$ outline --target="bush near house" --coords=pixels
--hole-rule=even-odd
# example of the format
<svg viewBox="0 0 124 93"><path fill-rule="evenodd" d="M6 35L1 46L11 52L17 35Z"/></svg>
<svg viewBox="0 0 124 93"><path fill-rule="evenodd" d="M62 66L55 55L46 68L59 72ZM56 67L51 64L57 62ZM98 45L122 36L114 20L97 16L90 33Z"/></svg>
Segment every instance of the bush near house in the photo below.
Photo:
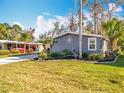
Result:
<svg viewBox="0 0 124 93"><path fill-rule="evenodd" d="M102 54L97 54L95 58L97 59L95 60L103 60L104 59L104 55L101 53Z"/></svg>
<svg viewBox="0 0 124 93"><path fill-rule="evenodd" d="M89 60L103 60L104 59L104 55L102 54L89 54L87 58Z"/></svg>
<svg viewBox="0 0 124 93"><path fill-rule="evenodd" d="M19 50L13 49L11 51L12 54L19 54L21 52Z"/></svg>
<svg viewBox="0 0 124 93"><path fill-rule="evenodd" d="M62 55L63 54L65 59L70 59L74 58L73 55L74 54L70 51L66 49L62 51Z"/></svg>
<svg viewBox="0 0 124 93"><path fill-rule="evenodd" d="M0 50L0 55L9 55L9 50Z"/></svg>
<svg viewBox="0 0 124 93"><path fill-rule="evenodd" d="M64 54L61 52L52 52L48 53L48 58L53 59L63 59L64 58Z"/></svg>
<svg viewBox="0 0 124 93"><path fill-rule="evenodd" d="M48 58L48 54L46 52L42 51L39 55L39 57L43 59L47 59Z"/></svg>
<svg viewBox="0 0 124 93"><path fill-rule="evenodd" d="M72 55L74 54L70 51L66 49L62 51L62 52L65 57L68 56Z"/></svg>
<svg viewBox="0 0 124 93"><path fill-rule="evenodd" d="M85 60L86 59L88 58L89 54L84 52L83 51L82 56Z"/></svg>
<svg viewBox="0 0 124 93"><path fill-rule="evenodd" d="M73 53L70 51L66 49L60 52L49 52L48 55L48 59L71 59L73 57Z"/></svg>
<svg viewBox="0 0 124 93"><path fill-rule="evenodd" d="M106 51L105 54L105 58L108 59L112 59L121 54L116 53L118 52L116 51Z"/></svg>
<svg viewBox="0 0 124 93"><path fill-rule="evenodd" d="M46 59L50 59L48 60L55 59L70 59L74 58L73 55L74 54L70 51L66 49L60 52L52 52L46 53L48 52L42 51L39 55L39 57L43 59L43 60ZM82 53L83 59L90 60L98 60L96 61L103 60L104 59L104 55L102 54L94 54L84 53L83 54Z"/></svg>

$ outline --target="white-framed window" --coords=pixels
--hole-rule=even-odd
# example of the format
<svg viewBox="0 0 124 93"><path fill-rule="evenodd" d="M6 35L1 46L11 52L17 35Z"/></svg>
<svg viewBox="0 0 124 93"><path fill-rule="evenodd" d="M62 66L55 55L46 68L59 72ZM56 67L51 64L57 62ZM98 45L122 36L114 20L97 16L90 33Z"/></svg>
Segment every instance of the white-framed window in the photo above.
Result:
<svg viewBox="0 0 124 93"><path fill-rule="evenodd" d="M88 38L88 50L93 51L97 50L96 49L97 43L97 39L95 38Z"/></svg>

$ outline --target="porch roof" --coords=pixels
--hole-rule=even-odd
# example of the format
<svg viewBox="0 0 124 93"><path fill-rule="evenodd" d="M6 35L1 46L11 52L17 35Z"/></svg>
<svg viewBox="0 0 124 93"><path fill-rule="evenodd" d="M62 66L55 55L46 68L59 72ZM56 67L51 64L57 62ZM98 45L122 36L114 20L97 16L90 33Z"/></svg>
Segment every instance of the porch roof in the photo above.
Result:
<svg viewBox="0 0 124 93"><path fill-rule="evenodd" d="M5 40L0 40L0 43L17 43L17 41Z"/></svg>
<svg viewBox="0 0 124 93"><path fill-rule="evenodd" d="M38 45L42 43L35 43L31 42L33 43L23 42L16 41L8 40L0 40L0 43L4 43L17 44L28 44L32 45L33 44L37 44Z"/></svg>

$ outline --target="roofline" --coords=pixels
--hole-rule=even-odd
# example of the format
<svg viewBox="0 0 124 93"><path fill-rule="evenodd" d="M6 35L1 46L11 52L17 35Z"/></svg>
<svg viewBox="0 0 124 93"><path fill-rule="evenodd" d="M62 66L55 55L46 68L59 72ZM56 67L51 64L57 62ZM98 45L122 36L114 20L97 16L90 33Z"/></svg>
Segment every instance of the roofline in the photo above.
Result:
<svg viewBox="0 0 124 93"><path fill-rule="evenodd" d="M105 40L109 41L109 40L101 35L91 34L82 33L82 36L90 36L102 38ZM63 33L59 35L58 35L55 37L53 38L55 39L63 36L69 34L79 35L79 33L75 32L67 32Z"/></svg>
<svg viewBox="0 0 124 93"><path fill-rule="evenodd" d="M19 41L21 42L17 41L7 40L0 40L0 43L6 43L19 44L35 44L40 45L42 43L34 43L32 42L33 43L23 42Z"/></svg>
<svg viewBox="0 0 124 93"><path fill-rule="evenodd" d="M75 32L67 32L63 33L60 35L58 35L54 38L57 38L63 36L67 34L72 34L79 35L79 33ZM90 34L82 33L82 37L83 35L86 36L91 36L100 37L104 38L103 37L102 35Z"/></svg>

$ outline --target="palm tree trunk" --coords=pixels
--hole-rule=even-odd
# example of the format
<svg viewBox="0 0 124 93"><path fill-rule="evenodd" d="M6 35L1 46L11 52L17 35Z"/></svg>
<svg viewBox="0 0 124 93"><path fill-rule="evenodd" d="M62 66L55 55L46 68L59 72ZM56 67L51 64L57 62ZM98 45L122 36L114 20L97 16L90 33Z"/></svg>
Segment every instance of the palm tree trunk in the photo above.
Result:
<svg viewBox="0 0 124 93"><path fill-rule="evenodd" d="M79 57L81 60L82 56L82 0L80 0L80 11L79 15L80 19L79 17L80 21L80 23L79 30L80 28L79 33Z"/></svg>
<svg viewBox="0 0 124 93"><path fill-rule="evenodd" d="M110 41L110 46L112 51L114 51L118 49L118 48L117 44L118 40L113 39L111 40Z"/></svg>
<svg viewBox="0 0 124 93"><path fill-rule="evenodd" d="M96 7L97 7L96 0L94 0L94 34L98 34L97 29L97 21L96 16L97 18Z"/></svg>

